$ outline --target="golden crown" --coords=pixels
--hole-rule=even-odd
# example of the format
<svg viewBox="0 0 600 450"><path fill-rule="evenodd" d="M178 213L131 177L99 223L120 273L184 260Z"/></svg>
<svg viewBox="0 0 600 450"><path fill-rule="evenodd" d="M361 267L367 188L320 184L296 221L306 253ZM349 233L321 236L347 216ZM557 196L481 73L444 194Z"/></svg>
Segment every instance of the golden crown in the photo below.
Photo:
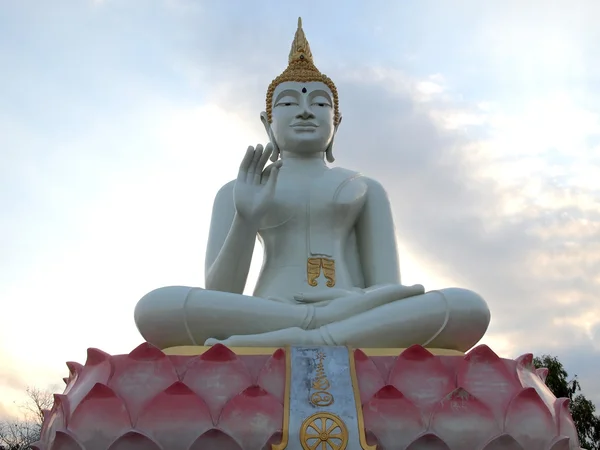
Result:
<svg viewBox="0 0 600 450"><path fill-rule="evenodd" d="M267 90L266 101L266 110L269 122L272 121L273 94L277 86L284 82L322 82L329 87L333 95L334 119L334 125L338 124L340 119L338 93L334 83L330 78L320 72L314 64L310 46L302 28L302 20L298 17L298 25L289 55L288 66L279 76L272 81Z"/></svg>

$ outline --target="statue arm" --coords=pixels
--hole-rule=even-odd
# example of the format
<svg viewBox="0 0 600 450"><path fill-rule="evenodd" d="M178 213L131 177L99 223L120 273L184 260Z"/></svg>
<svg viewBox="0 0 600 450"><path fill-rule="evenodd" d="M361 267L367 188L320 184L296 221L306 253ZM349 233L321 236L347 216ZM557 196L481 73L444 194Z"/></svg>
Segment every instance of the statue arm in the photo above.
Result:
<svg viewBox="0 0 600 450"><path fill-rule="evenodd" d="M256 240L258 226L254 226L241 218L235 211L233 192L234 180L221 188L216 197L213 208L205 261L205 289L242 294L246 284Z"/></svg>
<svg viewBox="0 0 600 450"><path fill-rule="evenodd" d="M400 284L400 274L396 236L391 207L387 194L382 186L377 181L365 178L368 186L367 198L355 227L359 253L365 283L367 287L378 285L393 284Z"/></svg>

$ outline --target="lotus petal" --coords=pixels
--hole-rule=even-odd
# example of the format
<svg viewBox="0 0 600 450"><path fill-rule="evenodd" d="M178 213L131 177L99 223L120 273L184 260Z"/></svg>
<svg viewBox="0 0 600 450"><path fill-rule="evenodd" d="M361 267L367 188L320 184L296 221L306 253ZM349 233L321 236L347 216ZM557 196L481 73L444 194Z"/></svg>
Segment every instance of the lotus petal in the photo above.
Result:
<svg viewBox="0 0 600 450"><path fill-rule="evenodd" d="M535 371L535 372L545 384L547 377L549 370L548 368L537 368Z"/></svg>
<svg viewBox="0 0 600 450"><path fill-rule="evenodd" d="M82 400L89 392L96 383L107 384L113 372L112 357L106 353L94 348L89 348L87 352L87 360L85 366L75 369L78 375L70 387L65 392L66 396L68 393L70 411L66 412L69 416ZM78 366L75 362L75 365L69 366L70 370Z"/></svg>
<svg viewBox="0 0 600 450"><path fill-rule="evenodd" d="M196 440L189 450L243 450L242 446L236 442L236 440L219 429L212 429L205 433Z"/></svg>
<svg viewBox="0 0 600 450"><path fill-rule="evenodd" d="M44 422L40 431L40 442L50 443L54 438L56 431L61 430L65 430L67 426L67 416L69 408L67 396L59 394L54 394L54 401L52 409L48 415L44 414Z"/></svg>
<svg viewBox="0 0 600 450"><path fill-rule="evenodd" d="M435 408L431 419L430 430L442 439L452 448L467 449L480 448L490 437L500 434L500 427L493 414L485 405L463 388L457 388L443 399Z"/></svg>
<svg viewBox="0 0 600 450"><path fill-rule="evenodd" d="M279 400L258 386L252 386L231 399L224 407L218 423L219 428L239 442L244 449L257 449L263 447L275 430L279 430L283 421L283 407Z"/></svg>
<svg viewBox="0 0 600 450"><path fill-rule="evenodd" d="M401 353L396 360L390 372L387 384L392 385L401 392L414 404L418 407L423 414L429 414L437 402L455 389L455 374L441 363L440 358L435 356L421 346L413 345Z"/></svg>
<svg viewBox="0 0 600 450"><path fill-rule="evenodd" d="M132 425L129 415L123 402L110 388L98 382L84 398L73 413L69 423L68 428L82 443L85 448L106 448L113 440L115 436L119 436L130 430Z"/></svg>
<svg viewBox="0 0 600 450"><path fill-rule="evenodd" d="M569 437L563 436L559 436L552 442L548 450L570 450L571 446L571 440Z"/></svg>
<svg viewBox="0 0 600 450"><path fill-rule="evenodd" d="M522 446L528 450L545 450L553 438L557 435L555 422L550 412L534 388L525 388L510 402L506 415L505 424L505 431L515 438Z"/></svg>
<svg viewBox="0 0 600 450"><path fill-rule="evenodd" d="M174 383L179 380L178 376L169 358L160 350L150 344L145 343L139 346L128 355L121 355L113 357L114 372L108 385L117 395L126 400L127 408L132 419L135 423L143 405Z"/></svg>
<svg viewBox="0 0 600 450"><path fill-rule="evenodd" d="M77 442L75 438L69 434L62 431L57 431L52 445L50 450L85 450L83 446Z"/></svg>
<svg viewBox="0 0 600 450"><path fill-rule="evenodd" d="M457 370L457 385L465 389L488 407L493 413L499 424L503 421L505 411L510 400L520 391L521 387L516 373L509 371L504 361L500 358L486 345L480 345L469 352L464 358Z"/></svg>
<svg viewBox="0 0 600 450"><path fill-rule="evenodd" d="M111 444L108 450L162 450L152 439L139 433L134 431L130 431L117 439L116 441Z"/></svg>
<svg viewBox="0 0 600 450"><path fill-rule="evenodd" d="M575 443L579 442L577 430L572 417L569 406L570 403L568 398L560 398L555 401L555 413L557 424L557 434L560 436L565 436Z"/></svg>
<svg viewBox="0 0 600 450"><path fill-rule="evenodd" d="M426 426L417 407L393 386L387 385L380 389L363 407L363 413L365 424L365 428L370 430L376 437L381 448L404 448L418 436L425 431Z"/></svg>
<svg viewBox="0 0 600 450"><path fill-rule="evenodd" d="M450 450L450 447L441 439L433 433L428 433L421 436L410 444L405 450Z"/></svg>
<svg viewBox="0 0 600 450"><path fill-rule="evenodd" d="M371 359L361 350L358 349L353 351L357 378L360 395L361 404L365 404L370 399L385 386L385 382L379 370Z"/></svg>
<svg viewBox="0 0 600 450"><path fill-rule="evenodd" d="M494 438L486 444L483 448L483 450L525 450L513 437L507 434L503 434Z"/></svg>
<svg viewBox="0 0 600 450"><path fill-rule="evenodd" d="M534 388L553 416L554 416L554 406L555 396L545 384L545 379L541 378L533 363L533 354L525 354L520 356L516 359L517 365L517 373L522 387L525 388L530 387Z"/></svg>
<svg viewBox="0 0 600 450"><path fill-rule="evenodd" d="M74 385L78 378L80 373L83 371L83 367L81 364L74 362L70 361L66 363L69 370L69 376L63 379L66 385L65 391L62 393L67 394Z"/></svg>
<svg viewBox="0 0 600 450"><path fill-rule="evenodd" d="M220 344L216 344L192 362L186 372L183 380L185 384L204 400L210 409L214 422L216 422L225 404L236 395L253 385L250 374L241 360L228 348Z"/></svg>
<svg viewBox="0 0 600 450"><path fill-rule="evenodd" d="M213 424L210 412L204 401L200 398L182 382L177 381L163 392L159 394L143 408L135 428L146 433L154 438L163 448L171 450L188 450L191 444L203 433L213 428Z"/></svg>
<svg viewBox="0 0 600 450"><path fill-rule="evenodd" d="M286 354L284 349L277 349L267 361L259 373L257 380L257 384L263 389L268 392L276 398L283 404L284 402L285 385L286 377Z"/></svg>

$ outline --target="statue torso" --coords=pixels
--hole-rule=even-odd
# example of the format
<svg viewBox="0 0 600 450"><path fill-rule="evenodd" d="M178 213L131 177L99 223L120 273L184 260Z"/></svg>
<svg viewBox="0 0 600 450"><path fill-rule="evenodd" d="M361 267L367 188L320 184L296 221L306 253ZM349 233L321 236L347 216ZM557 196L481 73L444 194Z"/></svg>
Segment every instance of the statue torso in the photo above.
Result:
<svg viewBox="0 0 600 450"><path fill-rule="evenodd" d="M337 288L349 288L362 282L354 234L354 226L366 199L367 185L361 174L340 168L332 168L318 173L304 174L282 171L279 176L273 205L263 219L259 231L259 236L265 249L265 259L255 292L257 296L266 297L291 298L294 294L312 289L326 289L332 286L333 279ZM331 266L333 260L334 274L325 267L319 267L321 260L325 266Z"/></svg>

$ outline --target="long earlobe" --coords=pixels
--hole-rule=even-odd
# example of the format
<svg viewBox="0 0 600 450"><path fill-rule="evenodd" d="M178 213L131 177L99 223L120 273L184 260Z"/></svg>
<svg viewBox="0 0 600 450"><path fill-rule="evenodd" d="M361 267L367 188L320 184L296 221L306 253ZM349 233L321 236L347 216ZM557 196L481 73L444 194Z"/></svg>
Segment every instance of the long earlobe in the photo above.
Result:
<svg viewBox="0 0 600 450"><path fill-rule="evenodd" d="M271 132L269 138L273 146L273 150L270 159L272 162L276 162L278 160L280 155L280 151L278 146Z"/></svg>
<svg viewBox="0 0 600 450"><path fill-rule="evenodd" d="M331 140L327 148L326 147L325 155L326 159L329 163L333 163L335 161L335 157L333 155L333 148L335 135L342 120L342 117L340 116L337 124L335 127L334 131L334 135Z"/></svg>
<svg viewBox="0 0 600 450"><path fill-rule="evenodd" d="M271 127L269 122L268 117L266 112L262 112L260 115L261 122L262 122L266 132L270 141L273 146L273 151L270 158L271 162L275 162L279 159L280 151L278 146L273 135Z"/></svg>
<svg viewBox="0 0 600 450"><path fill-rule="evenodd" d="M327 162L332 163L336 160L335 159L333 155L333 144L334 140L332 139L330 143L326 149L325 154L325 155Z"/></svg>

